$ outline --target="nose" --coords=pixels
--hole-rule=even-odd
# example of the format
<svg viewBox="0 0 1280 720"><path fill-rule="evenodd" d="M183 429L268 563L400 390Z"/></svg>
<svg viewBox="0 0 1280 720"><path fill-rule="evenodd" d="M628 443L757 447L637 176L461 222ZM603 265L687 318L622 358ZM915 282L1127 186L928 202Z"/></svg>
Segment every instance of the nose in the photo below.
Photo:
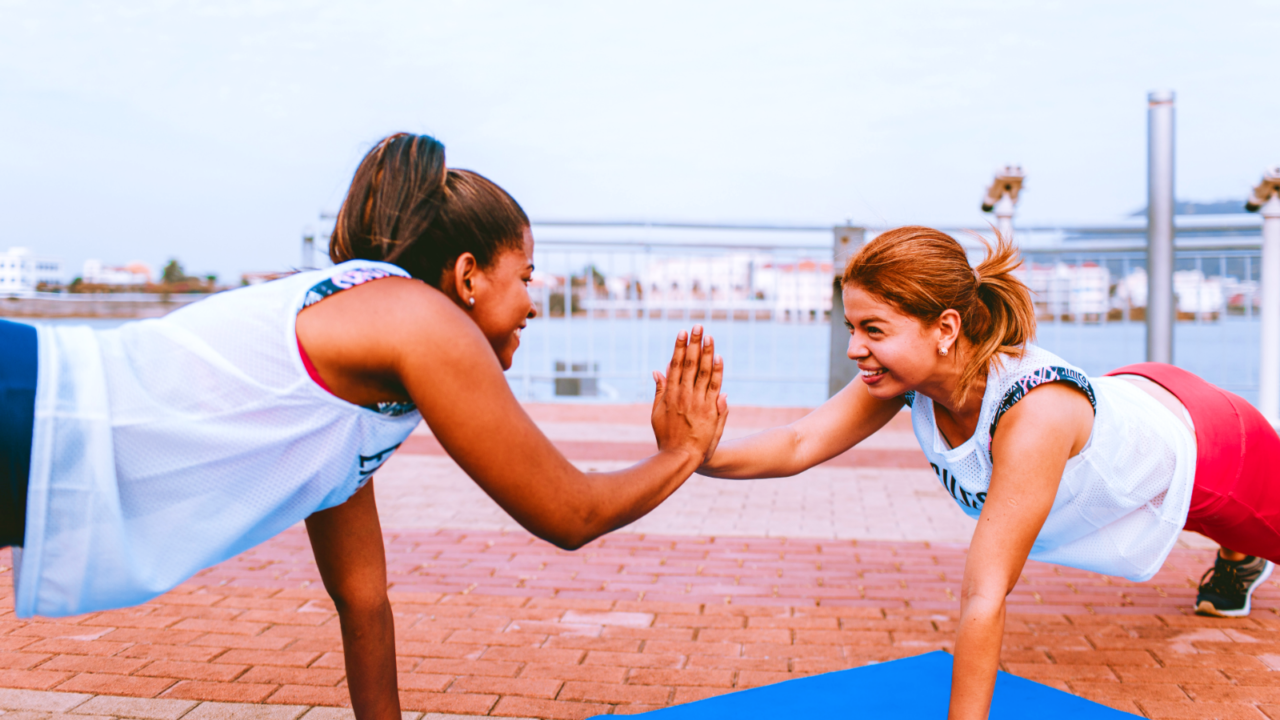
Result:
<svg viewBox="0 0 1280 720"><path fill-rule="evenodd" d="M866 347L864 342L860 340L856 332L851 332L849 343L847 349L847 356L850 360L857 361L866 358L870 354Z"/></svg>
<svg viewBox="0 0 1280 720"><path fill-rule="evenodd" d="M536 305L531 304L528 312L526 318L531 319L538 317L538 310Z"/></svg>

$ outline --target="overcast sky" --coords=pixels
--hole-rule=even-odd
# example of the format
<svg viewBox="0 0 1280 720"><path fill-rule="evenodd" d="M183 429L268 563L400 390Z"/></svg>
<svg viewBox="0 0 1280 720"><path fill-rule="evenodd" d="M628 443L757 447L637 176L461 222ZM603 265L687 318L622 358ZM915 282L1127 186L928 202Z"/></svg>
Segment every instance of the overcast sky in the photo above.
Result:
<svg viewBox="0 0 1280 720"><path fill-rule="evenodd" d="M1018 218L1027 223L1107 221L1145 205L1146 93L1165 86L1177 91L1177 194L1185 200L1241 199L1267 166L1280 163L1280 2L959 2L955 0L872 2L571 2L219 0L215 2L0 0L0 248L16 244L63 258L75 273L86 256L109 262L182 260L187 269L234 279L241 271L280 269L297 263L299 234L323 212L337 210L358 159L382 135L401 130L434 134L447 145L450 165L478 170L508 189L535 219L574 219L884 225L983 223L978 201L996 166L1020 162L1029 175Z"/></svg>

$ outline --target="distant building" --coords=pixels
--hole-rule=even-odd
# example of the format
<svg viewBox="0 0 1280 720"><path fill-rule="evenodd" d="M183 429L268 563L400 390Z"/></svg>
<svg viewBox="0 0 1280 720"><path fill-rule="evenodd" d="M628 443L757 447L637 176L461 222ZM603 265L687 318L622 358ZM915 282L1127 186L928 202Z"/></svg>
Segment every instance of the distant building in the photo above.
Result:
<svg viewBox="0 0 1280 720"><path fill-rule="evenodd" d="M241 285L244 286L256 285L275 280L293 274L289 271L259 271L257 272L246 272L241 275Z"/></svg>
<svg viewBox="0 0 1280 720"><path fill-rule="evenodd" d="M0 255L0 294L25 294L33 292L41 285L59 285L63 282L62 271L62 263L60 259L32 255L28 248L15 247Z"/></svg>
<svg viewBox="0 0 1280 720"><path fill-rule="evenodd" d="M120 286L137 286L149 284L153 274L152 268L140 261L132 261L123 266L106 266L98 259L89 259L84 262L81 278L83 283L93 285Z"/></svg>

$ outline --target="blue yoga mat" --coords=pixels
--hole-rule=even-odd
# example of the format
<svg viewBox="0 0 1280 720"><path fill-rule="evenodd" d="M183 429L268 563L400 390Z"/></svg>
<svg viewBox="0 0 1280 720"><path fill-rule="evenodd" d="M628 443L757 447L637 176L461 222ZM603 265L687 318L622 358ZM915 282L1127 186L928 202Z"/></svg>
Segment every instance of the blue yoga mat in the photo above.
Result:
<svg viewBox="0 0 1280 720"><path fill-rule="evenodd" d="M715 720L721 718L736 720L787 718L856 718L935 719L947 717L953 656L941 650L917 656L854 669L822 674L728 694L682 705L635 715L656 720ZM1028 680L999 672L990 717L994 720L1032 717L1038 720L1114 720L1137 717Z"/></svg>

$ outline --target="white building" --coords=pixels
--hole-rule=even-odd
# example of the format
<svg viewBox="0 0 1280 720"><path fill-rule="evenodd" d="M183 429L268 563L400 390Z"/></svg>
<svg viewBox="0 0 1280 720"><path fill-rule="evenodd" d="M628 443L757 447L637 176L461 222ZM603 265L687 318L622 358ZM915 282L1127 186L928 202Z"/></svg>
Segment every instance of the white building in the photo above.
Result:
<svg viewBox="0 0 1280 720"><path fill-rule="evenodd" d="M118 286L129 286L144 285L150 282L152 275L152 271L150 267L139 261L133 261L124 266L104 266L101 260L94 259L85 260L82 270L82 282L88 284Z"/></svg>
<svg viewBox="0 0 1280 720"><path fill-rule="evenodd" d="M15 247L0 255L0 294L25 294L33 292L41 284L62 284L62 264L60 259L32 255L28 248Z"/></svg>

